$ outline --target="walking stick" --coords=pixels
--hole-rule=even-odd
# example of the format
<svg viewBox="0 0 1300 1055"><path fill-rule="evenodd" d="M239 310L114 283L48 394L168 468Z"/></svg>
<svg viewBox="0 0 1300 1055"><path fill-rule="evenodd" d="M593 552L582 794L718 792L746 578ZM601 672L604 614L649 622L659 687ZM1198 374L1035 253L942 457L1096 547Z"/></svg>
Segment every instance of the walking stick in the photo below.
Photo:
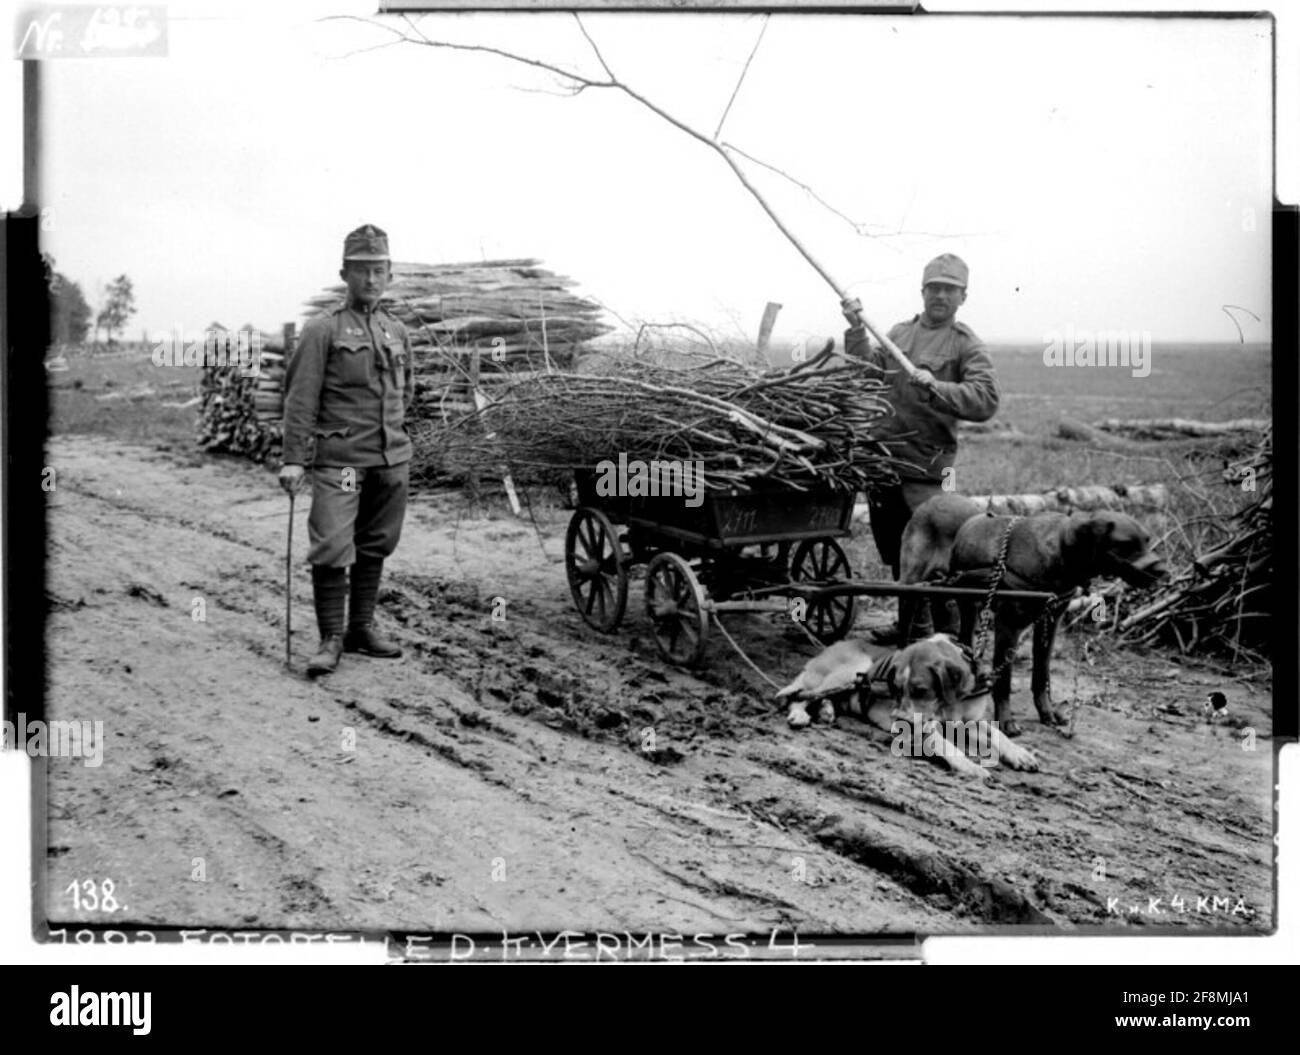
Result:
<svg viewBox="0 0 1300 1055"><path fill-rule="evenodd" d="M285 565L285 661L286 667L291 667L291 570L295 491L290 490L289 495L289 516Z"/></svg>

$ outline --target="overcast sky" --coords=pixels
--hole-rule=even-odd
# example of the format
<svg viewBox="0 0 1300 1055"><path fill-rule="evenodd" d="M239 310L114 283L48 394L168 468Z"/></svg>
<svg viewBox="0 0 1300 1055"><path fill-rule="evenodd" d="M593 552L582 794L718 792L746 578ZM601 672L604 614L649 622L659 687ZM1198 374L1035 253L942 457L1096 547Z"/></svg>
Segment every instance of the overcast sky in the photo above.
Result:
<svg viewBox="0 0 1300 1055"><path fill-rule="evenodd" d="M358 53L390 35L359 23L315 21L328 11L367 11L367 3L298 2L281 11L234 18L215 4L171 4L168 58L47 62L44 168L49 250L96 304L104 282L124 271L135 281L139 311L131 332L251 321L269 330L298 315L304 298L335 280L343 233L365 221L388 229L395 258L428 262L536 255L628 320L686 320L752 336L767 300L784 304L778 331L787 336L841 330L836 295L785 239L716 155L613 91L557 97L555 79L498 59L405 45ZM1267 21L773 15L722 137L787 172L872 233L866 238L796 187L758 166L747 169L792 229L883 327L918 311L921 268L934 253L956 251L971 265L971 282L962 317L987 341L1041 342L1051 330L1149 330L1154 340L1236 340L1223 305L1241 305L1261 318L1238 314L1248 341L1270 338L1271 45ZM757 15L603 14L583 16L613 69L631 85L686 121L712 132L763 23ZM600 69L570 14L427 16L419 24L431 36L516 50L599 76Z"/></svg>

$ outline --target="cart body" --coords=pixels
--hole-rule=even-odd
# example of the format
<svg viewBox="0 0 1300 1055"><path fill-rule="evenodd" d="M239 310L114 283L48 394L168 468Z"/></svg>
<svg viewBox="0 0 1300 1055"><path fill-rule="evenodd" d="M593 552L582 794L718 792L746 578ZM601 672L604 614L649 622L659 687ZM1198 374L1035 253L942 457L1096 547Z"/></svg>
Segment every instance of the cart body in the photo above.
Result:
<svg viewBox="0 0 1300 1055"><path fill-rule="evenodd" d="M849 536L855 493L818 484L801 489L785 484L761 484L748 490L705 491L694 506L681 496L599 494L596 473L584 470L574 474L579 506L571 519L566 540L566 568L575 605L587 624L607 633L617 628L625 612L629 569L643 565L646 569L646 607L660 652L671 662L691 666L703 657L710 616L725 610L773 610L773 600L795 597L791 612L818 639L826 643L841 639L851 628L856 610L853 596L840 594L826 600L812 599L794 589L798 585L847 583L852 577L848 558L837 540Z"/></svg>

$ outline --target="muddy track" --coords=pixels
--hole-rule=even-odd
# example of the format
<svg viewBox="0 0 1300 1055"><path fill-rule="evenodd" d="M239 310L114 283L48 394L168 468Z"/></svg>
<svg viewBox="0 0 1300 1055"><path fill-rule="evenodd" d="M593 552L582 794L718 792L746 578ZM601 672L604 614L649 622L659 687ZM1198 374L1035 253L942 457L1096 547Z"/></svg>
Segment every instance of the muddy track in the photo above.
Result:
<svg viewBox="0 0 1300 1055"><path fill-rule="evenodd" d="M715 634L700 672L681 672L661 662L642 613L641 584L632 582L625 626L609 636L588 629L570 605L561 559L566 512L538 511L541 532L503 515L466 511L452 495L417 499L380 595L381 618L406 650L400 662L347 657L336 675L312 684L300 672L314 643L302 500L295 529L294 673L283 669L285 501L266 470L230 461L194 464L106 441L67 439L54 444L48 612L51 716L104 720L107 744L101 768L51 761L48 902L55 918L80 919L60 892L75 878L113 876L136 922L421 929L762 930L775 926L834 932L961 932L988 925L1268 929L1272 913L1272 768L1266 687L1233 683L1234 713L1259 736L1256 751L1241 750L1241 729L1205 726L1193 708L1218 678L1150 656L1122 656L1104 673L1077 661L1067 639L1055 664L1056 684L1082 701L1072 740L1029 721L1024 739L1044 761L1037 775L998 770L978 787L925 761L893 757L888 736L853 720L793 733L770 703L770 691ZM769 675L788 679L812 651L800 631L774 617L740 617L727 625ZM1025 679L1017 669L1016 707L1027 708ZM1212 912L1193 910L1200 896L1220 899Z"/></svg>

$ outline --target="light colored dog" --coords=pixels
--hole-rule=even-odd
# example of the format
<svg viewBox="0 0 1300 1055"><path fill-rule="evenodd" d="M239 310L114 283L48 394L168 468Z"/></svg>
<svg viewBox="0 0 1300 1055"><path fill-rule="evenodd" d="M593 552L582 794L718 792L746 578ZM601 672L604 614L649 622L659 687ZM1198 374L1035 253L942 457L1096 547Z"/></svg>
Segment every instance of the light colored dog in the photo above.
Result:
<svg viewBox="0 0 1300 1055"><path fill-rule="evenodd" d="M988 691L976 694L969 653L950 635L939 633L894 652L857 641L839 641L811 659L797 678L777 693L777 699L789 700L788 723L798 729L812 722L809 707L820 721L834 722L837 704L894 736L895 755L939 757L955 772L985 779L991 767L998 764L1035 772L1040 766L1034 753L1006 738L991 719L992 701ZM978 754L979 762L972 761L967 752Z"/></svg>

